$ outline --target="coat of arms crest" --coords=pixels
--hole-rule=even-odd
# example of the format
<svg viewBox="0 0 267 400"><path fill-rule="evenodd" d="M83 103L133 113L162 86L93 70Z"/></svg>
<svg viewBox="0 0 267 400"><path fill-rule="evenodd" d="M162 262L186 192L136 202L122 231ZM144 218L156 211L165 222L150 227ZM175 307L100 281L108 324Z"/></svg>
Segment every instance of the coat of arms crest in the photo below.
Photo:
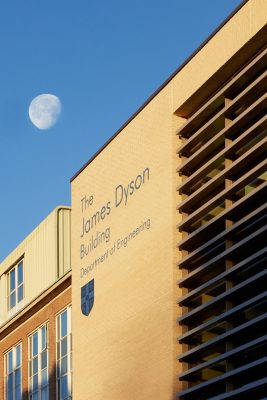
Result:
<svg viewBox="0 0 267 400"><path fill-rule="evenodd" d="M94 304L94 279L92 279L92 280L82 287L81 288L81 309L82 313L86 316L88 316Z"/></svg>

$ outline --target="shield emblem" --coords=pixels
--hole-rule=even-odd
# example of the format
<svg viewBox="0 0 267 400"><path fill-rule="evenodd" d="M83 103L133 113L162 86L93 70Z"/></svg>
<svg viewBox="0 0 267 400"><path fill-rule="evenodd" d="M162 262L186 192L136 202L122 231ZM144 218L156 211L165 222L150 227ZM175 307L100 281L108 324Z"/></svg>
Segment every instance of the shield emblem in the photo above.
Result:
<svg viewBox="0 0 267 400"><path fill-rule="evenodd" d="M81 288L81 309L82 313L86 316L88 316L93 306L94 302L94 279L92 279L92 280L82 287Z"/></svg>

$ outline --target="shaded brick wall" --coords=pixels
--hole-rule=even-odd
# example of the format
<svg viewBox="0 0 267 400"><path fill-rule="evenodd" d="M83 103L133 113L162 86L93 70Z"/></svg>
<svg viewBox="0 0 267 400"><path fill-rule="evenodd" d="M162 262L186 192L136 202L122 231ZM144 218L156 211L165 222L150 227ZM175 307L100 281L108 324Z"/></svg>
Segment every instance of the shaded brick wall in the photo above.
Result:
<svg viewBox="0 0 267 400"><path fill-rule="evenodd" d="M49 377L50 399L52 400L56 399L56 315L68 305L71 303L71 278L69 277L47 295L22 316L18 315L14 322L5 329L0 332L0 399L4 399L4 354L11 348L19 342L22 342L22 381L23 399L28 399L28 336L41 325L47 322L48 324L49 336Z"/></svg>

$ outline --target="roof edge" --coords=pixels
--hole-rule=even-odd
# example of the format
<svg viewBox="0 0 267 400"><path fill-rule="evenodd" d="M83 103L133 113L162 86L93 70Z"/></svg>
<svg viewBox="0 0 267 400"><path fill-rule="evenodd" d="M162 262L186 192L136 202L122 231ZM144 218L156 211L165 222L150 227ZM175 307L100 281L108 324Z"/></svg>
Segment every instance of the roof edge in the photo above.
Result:
<svg viewBox="0 0 267 400"><path fill-rule="evenodd" d="M240 4L229 14L227 18L222 21L218 26L201 44L167 79L162 83L158 89L152 93L152 94L126 121L104 144L104 145L100 147L98 151L94 153L92 157L74 174L70 180L70 182L74 181L81 172L102 152L116 137L142 110L146 107L161 90L165 88L170 81L174 78L176 74L180 72L191 60L216 34L244 5L251 0L242 0Z"/></svg>

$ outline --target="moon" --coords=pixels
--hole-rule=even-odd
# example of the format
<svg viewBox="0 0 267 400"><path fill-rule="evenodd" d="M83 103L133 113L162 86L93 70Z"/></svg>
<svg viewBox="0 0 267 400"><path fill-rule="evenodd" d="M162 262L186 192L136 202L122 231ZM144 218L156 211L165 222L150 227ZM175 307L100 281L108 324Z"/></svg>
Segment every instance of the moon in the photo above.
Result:
<svg viewBox="0 0 267 400"><path fill-rule="evenodd" d="M61 104L60 100L57 96L50 94L41 94L33 99L30 104L29 109L29 116L32 123L38 128L42 130L48 129L55 125L60 115L61 111Z"/></svg>

